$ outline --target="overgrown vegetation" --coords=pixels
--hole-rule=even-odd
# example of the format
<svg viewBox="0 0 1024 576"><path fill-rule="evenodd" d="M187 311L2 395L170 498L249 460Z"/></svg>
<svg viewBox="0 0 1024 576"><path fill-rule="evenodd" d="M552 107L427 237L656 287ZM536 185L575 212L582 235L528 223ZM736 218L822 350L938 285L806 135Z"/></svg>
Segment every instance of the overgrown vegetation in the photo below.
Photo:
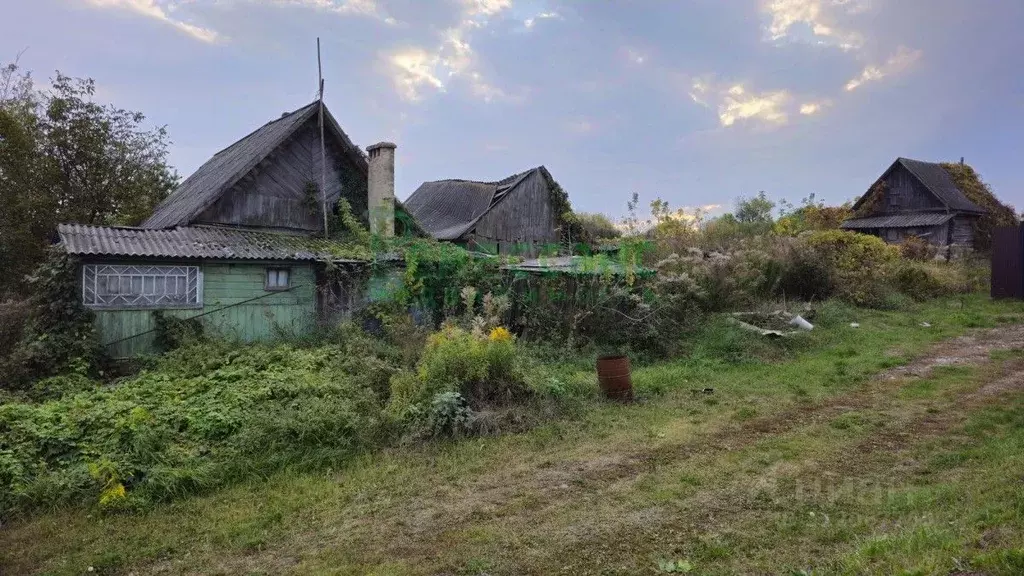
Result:
<svg viewBox="0 0 1024 576"><path fill-rule="evenodd" d="M1017 226L1020 222L1013 208L1000 202L989 186L971 166L959 163L943 163L942 167L947 171L955 184L971 202L985 209L987 213L974 221L975 239L975 245L978 250L986 251L991 249L993 230L999 227Z"/></svg>
<svg viewBox="0 0 1024 576"><path fill-rule="evenodd" d="M340 335L332 344L303 349L285 345L239 348L211 342L181 348L156 361L152 367L111 387L73 372L39 382L35 388L61 390L57 397L43 402L10 402L0 406L0 506L5 515L32 507L91 502L105 509L136 508L287 466L326 466L379 442L388 434L382 409L390 375L402 369L398 353L357 334Z"/></svg>
<svg viewBox="0 0 1024 576"><path fill-rule="evenodd" d="M222 431L217 440L196 440L197 449L166 451L172 464L190 457L190 474L238 471L219 480L240 485L165 505L149 505L138 498L158 495L118 476L93 456L78 474L90 487L81 495L97 506L106 491L108 510L147 504L145 514L115 514L74 506L8 522L0 536L0 563L14 573L103 573L275 571L287 563L292 572L393 573L645 573L670 564L697 573L950 573L957 570L1009 575L1019 573L1020 519L1016 481L1021 463L1021 404L1016 395L999 395L991 385L1019 370L1020 352L995 352L989 365L941 367L921 377L871 379L872 375L919 357L934 343L974 327L1007 326L984 346L1021 336L1009 323L1024 319L1021 304L971 297L934 301L893 312L860 309L835 301L819 306L815 332L773 342L716 321L686 343L686 354L672 361L636 367L633 378L641 401L628 407L597 402L591 362L556 349L529 350L530 356L556 365L533 394L552 394L577 408L523 434L396 447L354 458L346 457L363 431L382 430L369 419L357 430L337 425L339 415L382 409L379 394L330 384L342 373L373 374L377 366L337 368L355 358L389 358L381 372L408 365L389 344L399 331L360 341L376 352L356 347L322 357L343 339L317 346L174 352L146 373L147 387L102 390L111 419L86 397L76 403L6 406L4 414L37 409L80 428L51 426L49 446L90 445L55 431L86 429L99 446L139 446L176 403L183 409L170 438L202 437L185 423ZM461 435L474 417L461 393L443 392L430 400L424 435ZM243 437L264 447L237 467L216 468L228 447L251 446ZM202 400L171 403L173 382L184 382L176 393L203 394ZM341 410L336 393L355 394L350 411ZM155 384L158 398L149 405L143 392ZM169 497L190 494L197 488L187 485ZM135 404L151 413L130 417ZM164 467L153 475L175 477ZM216 384L200 376L216 373Z"/></svg>
<svg viewBox="0 0 1024 576"><path fill-rule="evenodd" d="M41 260L58 223L137 225L176 186L177 174L166 165L168 137L164 127L146 128L143 114L93 102L95 83L90 79L74 79L58 72L45 91L36 90L31 75L12 63L0 69L0 206L0 267L6 272L0 280L0 299L8 294L31 295L30 287L22 281Z"/></svg>
<svg viewBox="0 0 1024 576"><path fill-rule="evenodd" d="M37 380L56 375L70 375L85 377L100 376L104 362L104 356L94 328L92 312L83 306L78 296L78 261L57 248L50 248L46 259L27 280L31 297L27 302L24 329L6 326L2 330L17 330L18 338L7 337L13 344L0 358L0 389L24 389Z"/></svg>

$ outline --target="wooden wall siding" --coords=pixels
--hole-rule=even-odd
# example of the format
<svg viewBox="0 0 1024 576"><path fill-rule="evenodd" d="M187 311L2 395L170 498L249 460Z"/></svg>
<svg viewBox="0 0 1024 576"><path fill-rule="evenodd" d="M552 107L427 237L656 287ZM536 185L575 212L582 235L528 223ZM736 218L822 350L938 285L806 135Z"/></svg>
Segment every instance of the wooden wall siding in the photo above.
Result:
<svg viewBox="0 0 1024 576"><path fill-rule="evenodd" d="M885 213L891 213L915 210L943 209L944 205L932 194L926 189L902 166L898 166L889 175L887 179L888 188L887 199L884 208Z"/></svg>
<svg viewBox="0 0 1024 576"><path fill-rule="evenodd" d="M321 159L318 129L314 120L309 122L201 214L196 221L204 223L291 229L312 232L320 231L323 226L319 194L313 207L307 199L307 185L311 182L319 187ZM343 187L344 177L341 170L355 171L349 159L335 143L329 141L326 150L327 159L326 186L329 202L334 203ZM366 198L345 194L357 215L365 212Z"/></svg>
<svg viewBox="0 0 1024 576"><path fill-rule="evenodd" d="M952 220L953 231L952 238L952 245L970 246L973 247L974 243L974 229L971 217L958 216Z"/></svg>
<svg viewBox="0 0 1024 576"><path fill-rule="evenodd" d="M165 312L168 316L187 318L203 313L210 313L200 318L206 330L221 337L249 342L269 339L282 334L303 334L314 326L315 304L315 277L312 263L293 263L284 264L207 264L203 265L204 281L204 306L202 310L169 310ZM151 310L96 310L96 326L102 343L108 343L152 330L154 326ZM108 347L107 352L115 358L125 358L154 352L154 333L125 340ZM292 291L273 293L264 290L266 266L290 267ZM252 302L240 304L245 301L263 295L268 296ZM220 310L233 304L238 305Z"/></svg>
<svg viewBox="0 0 1024 576"><path fill-rule="evenodd" d="M551 192L541 173L537 171L532 174L507 197L503 199L479 221L475 229L475 242L492 246L498 242L501 254L508 254L517 243L534 246L531 252L522 256L534 256L543 245L558 242L559 238L556 229L556 220L551 201Z"/></svg>
<svg viewBox="0 0 1024 576"><path fill-rule="evenodd" d="M889 228L881 229L877 235L887 242L894 244L900 244L908 238L920 237L926 239L929 243L941 246L946 245L948 233L948 224L936 226L930 227L925 226L912 228Z"/></svg>

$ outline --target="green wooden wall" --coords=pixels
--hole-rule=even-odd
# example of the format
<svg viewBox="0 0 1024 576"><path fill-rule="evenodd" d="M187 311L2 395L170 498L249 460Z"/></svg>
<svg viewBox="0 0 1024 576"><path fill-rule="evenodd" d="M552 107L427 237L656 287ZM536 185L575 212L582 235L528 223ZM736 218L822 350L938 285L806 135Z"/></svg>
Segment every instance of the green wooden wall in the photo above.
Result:
<svg viewBox="0 0 1024 576"><path fill-rule="evenodd" d="M284 265L261 263L203 263L203 309L167 310L164 314L181 318L189 318L206 313L201 319L207 332L222 337L244 341L266 340L279 336L307 333L315 324L315 275L312 263L292 263ZM131 337L154 329L152 310L95 310L97 327L101 341L107 345L107 351L113 358L126 358L155 351L153 334ZM291 269L290 292L265 292L265 271L267 267L287 267ZM261 296L266 296L252 302L242 303Z"/></svg>

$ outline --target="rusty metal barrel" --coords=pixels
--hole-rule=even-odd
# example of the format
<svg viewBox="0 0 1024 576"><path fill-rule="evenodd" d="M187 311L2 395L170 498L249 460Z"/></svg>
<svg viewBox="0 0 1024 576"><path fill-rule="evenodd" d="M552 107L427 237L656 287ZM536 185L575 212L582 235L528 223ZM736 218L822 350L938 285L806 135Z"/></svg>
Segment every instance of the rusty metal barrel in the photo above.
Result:
<svg viewBox="0 0 1024 576"><path fill-rule="evenodd" d="M633 389L631 379L631 367L629 358L625 356L605 356L597 359L597 370L600 387L606 398L622 402L629 402L633 400Z"/></svg>

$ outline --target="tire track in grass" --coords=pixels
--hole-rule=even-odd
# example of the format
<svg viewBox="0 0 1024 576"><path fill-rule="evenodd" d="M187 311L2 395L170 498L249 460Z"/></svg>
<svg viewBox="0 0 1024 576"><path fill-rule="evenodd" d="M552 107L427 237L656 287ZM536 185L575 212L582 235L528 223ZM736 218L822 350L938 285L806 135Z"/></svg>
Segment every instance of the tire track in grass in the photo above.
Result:
<svg viewBox="0 0 1024 576"><path fill-rule="evenodd" d="M980 331L938 343L923 356L902 367L887 370L850 391L818 402L802 405L680 442L658 441L622 453L621 446L601 447L585 458L553 463L545 467L508 465L456 483L441 482L428 494L414 498L397 498L387 506L375 508L372 516L358 517L358 510L339 510L331 525L298 531L245 557L226 556L216 566L223 572L257 572L269 566L297 572L338 567L342 564L367 568L378 564L400 566L393 573L455 573L479 550L493 550L509 573L546 573L562 557L599 551L609 534L632 530L642 536L658 525L657 510L621 510L620 516L603 517L600 500L628 493L636 482L667 468L714 462L780 436L822 426L848 412L884 409L902 389L943 366L976 366L989 363L991 352L1024 348L1024 324ZM700 499L704 511L693 514L701 522L713 523L745 513L742 507L730 502L730 491L738 489L727 482L718 490L705 490ZM582 528L568 535L563 529L561 515L578 513ZM919 423L937 434L948 428L924 419ZM509 539L490 542L488 534L496 531ZM912 439L893 436L891 447ZM481 536L467 539L466 535L476 530ZM839 456L849 459L856 451ZM636 550L646 548L641 540ZM166 564L158 568L175 570Z"/></svg>

